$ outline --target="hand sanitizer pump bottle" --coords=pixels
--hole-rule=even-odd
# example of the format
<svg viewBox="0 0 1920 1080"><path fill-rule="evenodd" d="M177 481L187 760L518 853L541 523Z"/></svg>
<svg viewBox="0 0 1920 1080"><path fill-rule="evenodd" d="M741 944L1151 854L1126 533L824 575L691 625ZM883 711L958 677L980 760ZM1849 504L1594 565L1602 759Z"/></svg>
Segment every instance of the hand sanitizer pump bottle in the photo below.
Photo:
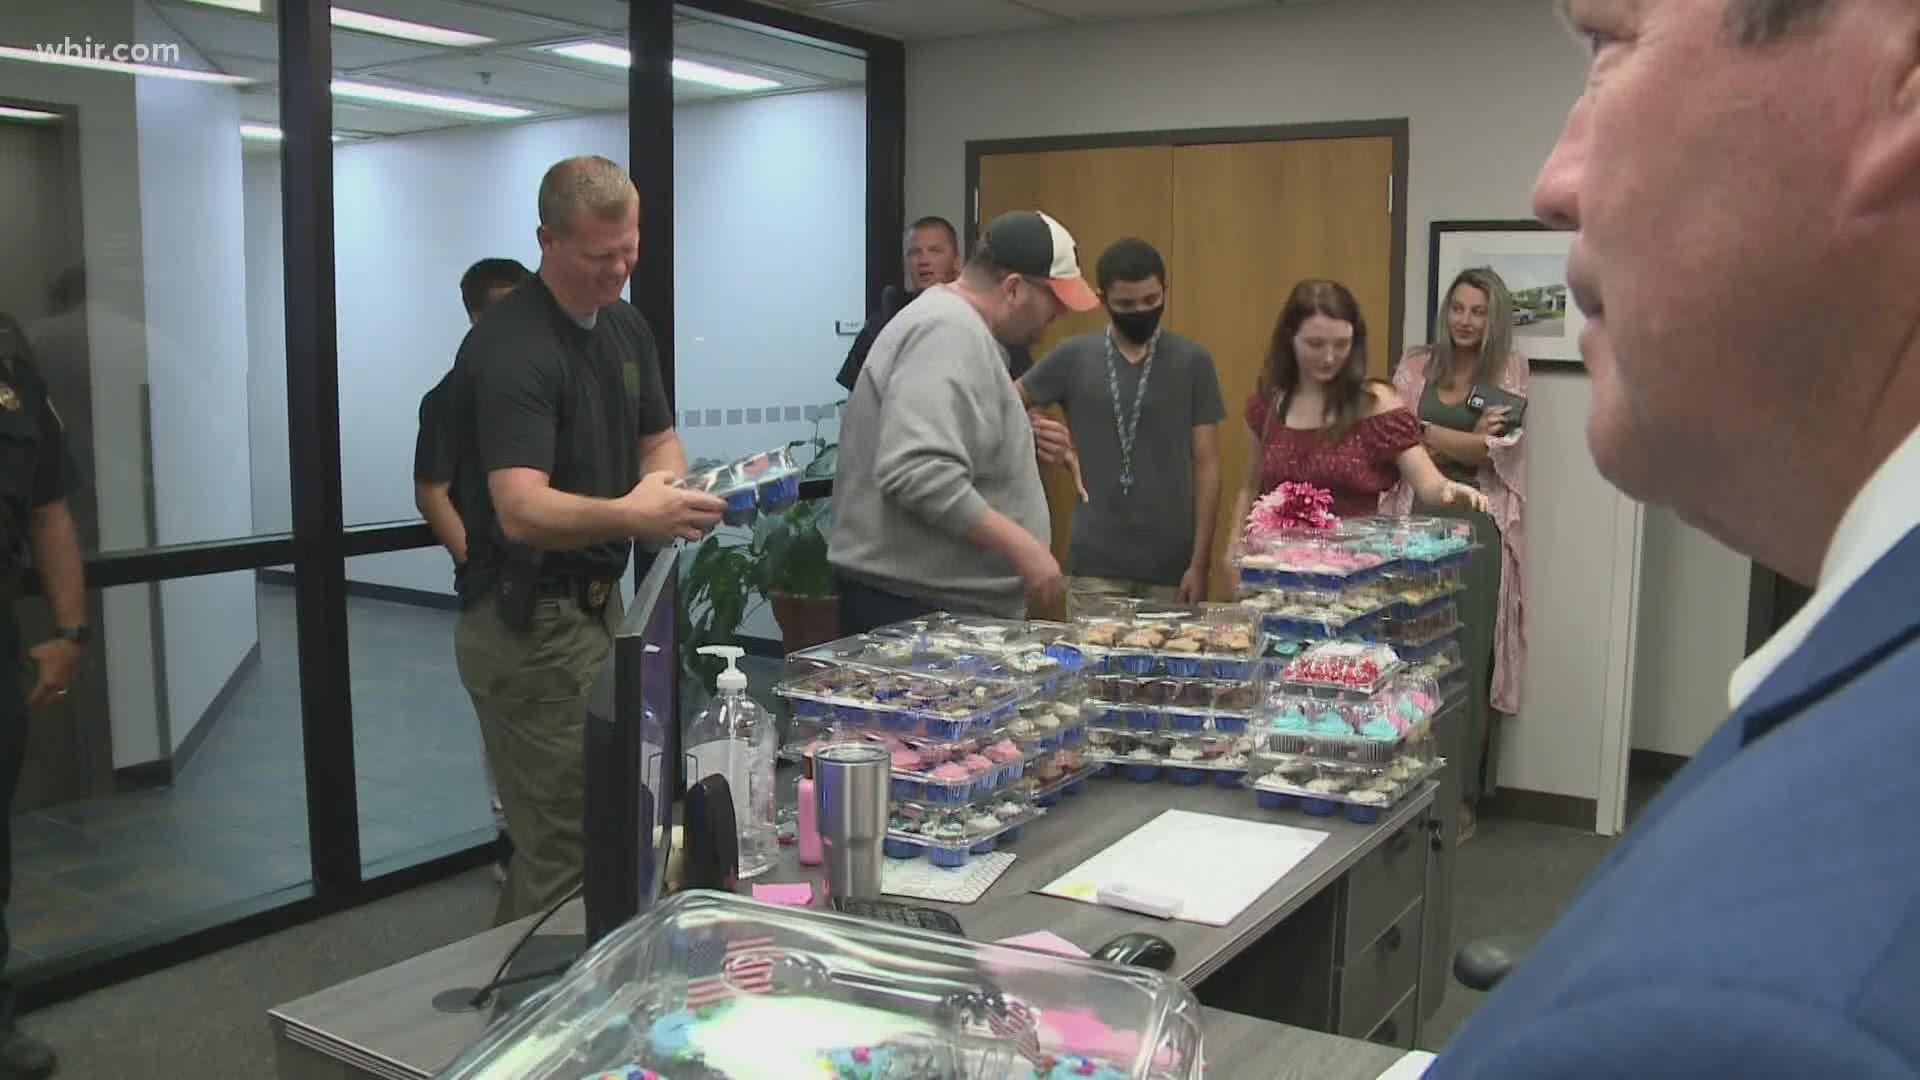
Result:
<svg viewBox="0 0 1920 1080"><path fill-rule="evenodd" d="M693 760L694 771L687 779L690 784L715 774L724 776L731 790L738 832L740 880L747 880L771 870L779 855L775 814L775 768L779 746L779 732L772 716L747 693L747 679L735 664L745 651L737 646L706 646L697 650L702 654L723 657L728 665L718 676L716 696L694 719L687 733L688 754Z"/></svg>

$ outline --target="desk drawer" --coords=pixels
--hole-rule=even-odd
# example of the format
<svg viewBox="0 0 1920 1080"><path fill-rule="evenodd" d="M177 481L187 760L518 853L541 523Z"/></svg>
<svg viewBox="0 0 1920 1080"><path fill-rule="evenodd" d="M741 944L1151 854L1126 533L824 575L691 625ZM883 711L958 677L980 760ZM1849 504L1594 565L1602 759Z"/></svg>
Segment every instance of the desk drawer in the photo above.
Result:
<svg viewBox="0 0 1920 1080"><path fill-rule="evenodd" d="M1421 814L1395 833L1385 838L1378 847L1353 866L1346 876L1342 960L1349 961L1369 945L1411 904L1423 896L1429 845L1426 814Z"/></svg>
<svg viewBox="0 0 1920 1080"><path fill-rule="evenodd" d="M1423 942L1423 905L1417 900L1356 957L1344 966L1339 978L1338 1034L1363 1038L1373 1031L1418 984Z"/></svg>
<svg viewBox="0 0 1920 1080"><path fill-rule="evenodd" d="M1417 1033L1417 992L1410 990L1388 1016L1366 1036L1367 1041L1413 1050Z"/></svg>

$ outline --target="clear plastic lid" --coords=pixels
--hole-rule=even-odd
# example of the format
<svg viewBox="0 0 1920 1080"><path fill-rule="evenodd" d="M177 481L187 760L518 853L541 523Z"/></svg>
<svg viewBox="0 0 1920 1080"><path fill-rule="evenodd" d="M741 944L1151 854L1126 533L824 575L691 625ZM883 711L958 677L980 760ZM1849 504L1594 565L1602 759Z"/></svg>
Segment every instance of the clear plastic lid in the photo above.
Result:
<svg viewBox="0 0 1920 1080"><path fill-rule="evenodd" d="M882 672L908 673L934 679L969 678L1050 689L1082 668L1086 658L1068 639L1072 629L1065 624L988 619L936 614L923 619L891 625L802 650L790 656L790 668L850 667Z"/></svg>
<svg viewBox="0 0 1920 1080"><path fill-rule="evenodd" d="M1475 546L1471 524L1463 519L1414 516L1373 516L1355 519L1351 523L1358 531L1354 544L1359 549L1388 559L1415 563L1448 561L1466 556Z"/></svg>
<svg viewBox="0 0 1920 1080"><path fill-rule="evenodd" d="M1247 540L1235 564L1243 585L1256 588L1265 586L1338 588L1353 581L1371 576L1392 560L1392 555L1373 540L1371 530L1346 526L1332 530L1282 534Z"/></svg>
<svg viewBox="0 0 1920 1080"><path fill-rule="evenodd" d="M1257 736L1274 749L1344 760L1374 760L1426 731L1431 720L1445 705L1438 683L1431 678L1402 675L1377 692L1364 695L1275 684L1264 699L1252 726Z"/></svg>
<svg viewBox="0 0 1920 1080"><path fill-rule="evenodd" d="M1280 680L1295 686L1323 688L1371 695L1384 687L1405 667L1394 649L1385 644L1344 641L1331 641L1311 646L1290 660L1281 671Z"/></svg>
<svg viewBox="0 0 1920 1080"><path fill-rule="evenodd" d="M441 1075L447 1080L575 1080L650 1068L663 1077L755 1078L817 1076L1007 1080L1057 1076L1197 1080L1203 1073L1199 1003L1180 983L1159 972L986 944L832 913L762 904L726 893L681 893L607 937L550 990L506 1018Z"/></svg>

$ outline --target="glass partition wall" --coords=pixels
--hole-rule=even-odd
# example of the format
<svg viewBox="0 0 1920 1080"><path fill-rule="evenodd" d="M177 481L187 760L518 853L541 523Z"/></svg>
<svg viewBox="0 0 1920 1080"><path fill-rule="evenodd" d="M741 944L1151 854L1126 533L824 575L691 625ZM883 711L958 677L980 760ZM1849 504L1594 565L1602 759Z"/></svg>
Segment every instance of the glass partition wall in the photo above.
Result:
<svg viewBox="0 0 1920 1080"><path fill-rule="evenodd" d="M574 153L602 153L629 167L646 204L642 257L628 294L653 325L690 454L720 456L834 433L837 365L869 299L899 274L904 84L900 44L740 0L443 0L428 9L400 0L356 0L349 11L312 0L18 0L0 7L0 313L33 347L64 423L79 483L70 500L86 559L93 644L71 695L30 722L28 759L13 807L12 970L31 1006L489 861L494 833L476 725L453 664L451 567L414 510L411 470L419 397L449 365L468 324L459 277L476 259L511 258L537 271L535 188L547 164ZM48 632L50 619L31 572L15 609L28 643ZM794 274L784 250L830 254L818 274ZM763 280L739 281L760 252Z"/></svg>

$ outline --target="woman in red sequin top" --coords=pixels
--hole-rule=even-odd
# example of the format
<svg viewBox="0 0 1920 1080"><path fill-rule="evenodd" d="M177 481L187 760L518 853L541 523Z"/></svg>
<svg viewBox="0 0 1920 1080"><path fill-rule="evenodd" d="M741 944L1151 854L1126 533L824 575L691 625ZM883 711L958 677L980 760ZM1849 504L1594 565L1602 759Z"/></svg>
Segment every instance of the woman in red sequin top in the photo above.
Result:
<svg viewBox="0 0 1920 1080"><path fill-rule="evenodd" d="M1234 520L1244 524L1254 501L1283 482L1305 482L1330 491L1333 498L1332 512L1342 518L1378 513L1380 496L1405 478L1421 501L1433 505L1470 506L1485 511L1487 499L1475 488L1446 479L1423 446L1421 424L1388 382L1366 379L1366 325L1351 291L1335 281L1311 280L1296 285L1278 319L1259 385L1247 401L1246 418L1253 447L1235 506Z"/></svg>

